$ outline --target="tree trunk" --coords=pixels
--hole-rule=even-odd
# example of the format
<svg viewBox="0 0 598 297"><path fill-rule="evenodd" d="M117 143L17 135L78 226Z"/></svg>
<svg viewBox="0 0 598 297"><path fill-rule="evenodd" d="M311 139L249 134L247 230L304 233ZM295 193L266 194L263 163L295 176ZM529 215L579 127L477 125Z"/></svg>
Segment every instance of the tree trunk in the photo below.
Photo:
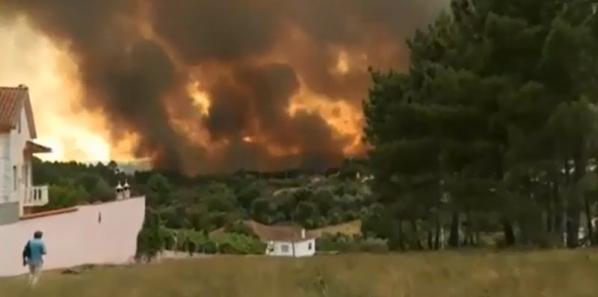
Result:
<svg viewBox="0 0 598 297"><path fill-rule="evenodd" d="M567 235L567 246L570 248L575 248L579 246L579 233L581 202L580 194L575 188L568 196L568 206ZM577 154L573 160L574 170L573 175L573 179L571 182L568 163L567 162L566 171L569 181L568 186L573 189L573 188L577 187L577 184L585 174L585 163L580 156L582 154Z"/></svg>
<svg viewBox="0 0 598 297"><path fill-rule="evenodd" d="M557 232L561 232L560 225L560 224L562 209L561 201L559 193L559 187L557 181L553 181L552 184L552 189L553 207L551 215L553 216L552 221L552 225L551 229L553 234L558 234L560 238L560 234Z"/></svg>
<svg viewBox="0 0 598 297"><path fill-rule="evenodd" d="M566 224L567 220L566 207L566 202L560 193L560 189L559 185L555 180L553 189L556 209L555 208L554 215L555 216L554 223L555 224L554 231L558 234L558 238L560 238L561 246L566 248Z"/></svg>
<svg viewBox="0 0 598 297"><path fill-rule="evenodd" d="M469 217L469 213L466 209L465 216L465 218L463 222L461 222L461 225L463 233L463 240L461 245L464 246L468 246L469 244L469 232L470 226Z"/></svg>
<svg viewBox="0 0 598 297"><path fill-rule="evenodd" d="M553 194L551 193L548 198L546 202L546 218L545 216L546 222L545 220L546 228L546 232L550 234L553 233L553 229L554 223L553 224L554 216L553 217L554 208L552 196Z"/></svg>
<svg viewBox="0 0 598 297"><path fill-rule="evenodd" d="M410 220L411 225L412 229L413 237L413 241L416 250L423 250L423 246L420 240L418 227L417 224L416 220Z"/></svg>
<svg viewBox="0 0 598 297"><path fill-rule="evenodd" d="M502 226L503 224L503 230L504 234L505 244L506 247L510 247L515 245L515 236L513 226L509 220L503 219Z"/></svg>
<svg viewBox="0 0 598 297"><path fill-rule="evenodd" d="M440 249L440 245L441 227L442 229L438 215L436 219L435 237L434 248L435 250L439 250Z"/></svg>
<svg viewBox="0 0 598 297"><path fill-rule="evenodd" d="M427 235L427 241L428 249L430 250L434 250L434 241L433 230L428 230Z"/></svg>
<svg viewBox="0 0 598 297"><path fill-rule="evenodd" d="M567 247L567 234L568 234L567 230L567 226L568 218L566 210L565 211L564 206L562 212L561 210L560 225L560 233L563 247Z"/></svg>
<svg viewBox="0 0 598 297"><path fill-rule="evenodd" d="M567 233L567 247L570 248L575 248L579 246L578 233L579 235L579 212L575 211L575 208L572 208L568 214L567 225L566 223Z"/></svg>
<svg viewBox="0 0 598 297"><path fill-rule="evenodd" d="M399 218L398 225L398 241L399 249L402 251L406 250L405 249L405 245L403 229L403 221L400 219Z"/></svg>
<svg viewBox="0 0 598 297"><path fill-rule="evenodd" d="M452 217L450 233L449 238L449 246L455 248L459 247L459 214L456 212L454 212Z"/></svg>
<svg viewBox="0 0 598 297"><path fill-rule="evenodd" d="M586 235L588 238L590 245L594 246L595 242L594 236L593 234L592 217L589 199L588 200L587 194L584 198L584 203L585 209L587 230Z"/></svg>
<svg viewBox="0 0 598 297"><path fill-rule="evenodd" d="M466 226L465 233L466 231L465 237L465 241L467 246L473 246L475 245L474 240L474 230L473 221L471 216L471 212L468 210L466 214L467 225Z"/></svg>

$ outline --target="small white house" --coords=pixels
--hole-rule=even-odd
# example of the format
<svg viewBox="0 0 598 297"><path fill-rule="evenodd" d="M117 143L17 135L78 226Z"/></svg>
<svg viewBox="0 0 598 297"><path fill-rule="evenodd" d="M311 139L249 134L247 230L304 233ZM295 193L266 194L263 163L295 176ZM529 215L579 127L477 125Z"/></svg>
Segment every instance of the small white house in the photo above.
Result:
<svg viewBox="0 0 598 297"><path fill-rule="evenodd" d="M34 154L51 152L49 148L37 144L33 141L37 135L28 88L22 85L17 87L0 87L0 225L16 222L25 213L31 208L46 205L48 201L48 186L33 186L32 181L32 172L31 165Z"/></svg>
<svg viewBox="0 0 598 297"><path fill-rule="evenodd" d="M315 236L313 236L303 228L291 226L271 226L265 225L252 221L246 223L252 230L267 246L265 254L271 256L294 257L301 257L314 256L316 249L316 245Z"/></svg>

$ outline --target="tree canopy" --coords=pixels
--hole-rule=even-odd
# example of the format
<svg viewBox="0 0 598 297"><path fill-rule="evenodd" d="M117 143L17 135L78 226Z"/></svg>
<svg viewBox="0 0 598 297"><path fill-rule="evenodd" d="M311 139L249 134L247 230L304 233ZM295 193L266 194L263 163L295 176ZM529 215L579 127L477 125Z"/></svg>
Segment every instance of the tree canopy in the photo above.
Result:
<svg viewBox="0 0 598 297"><path fill-rule="evenodd" d="M365 138L373 148L370 153L370 165L376 179L376 191L381 202L388 205L387 215L398 219L398 230L407 222L415 227L424 226L438 236L442 224L451 224L451 245L472 244L478 239L476 233L489 225L503 230L506 243L513 244L516 236L523 242L553 241L565 240L570 247L579 245L577 233L581 213L585 215L588 239L593 241L591 220L594 204L593 188L583 181L594 178L598 119L596 103L598 99L596 79L598 74L598 18L595 4L589 1L534 0L526 1L504 0L453 0L449 11L442 14L427 29L418 31L408 42L411 53L411 66L406 73L372 71L372 86L363 108L366 117ZM465 234L458 233L462 225Z"/></svg>

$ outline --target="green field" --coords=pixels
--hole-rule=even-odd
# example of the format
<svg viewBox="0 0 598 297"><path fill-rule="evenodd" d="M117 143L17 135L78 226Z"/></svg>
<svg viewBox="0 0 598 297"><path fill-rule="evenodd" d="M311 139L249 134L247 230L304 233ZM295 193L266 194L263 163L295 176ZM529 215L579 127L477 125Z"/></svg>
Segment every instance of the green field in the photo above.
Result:
<svg viewBox="0 0 598 297"><path fill-rule="evenodd" d="M259 257L218 257L202 259L173 261L156 264L111 268L100 268L77 275L65 275L55 272L46 273L35 291L27 291L24 277L0 280L0 296L89 297L168 297L186 296L227 297L301 297L314 296L341 297L395 297L399 296L424 297L488 297L492 296L513 297L529 297L538 296L553 297L598 296L598 251L587 250L573 252L561 251L524 253L508 252L503 253L479 252L385 255L359 255L321 256L300 260Z"/></svg>

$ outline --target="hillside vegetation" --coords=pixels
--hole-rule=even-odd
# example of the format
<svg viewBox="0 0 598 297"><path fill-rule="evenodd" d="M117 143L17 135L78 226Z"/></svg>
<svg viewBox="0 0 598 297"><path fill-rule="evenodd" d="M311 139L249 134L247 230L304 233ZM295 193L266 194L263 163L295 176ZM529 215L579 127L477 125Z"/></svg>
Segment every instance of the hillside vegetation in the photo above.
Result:
<svg viewBox="0 0 598 297"><path fill-rule="evenodd" d="M312 230L310 230L310 233L315 236L319 237L325 234L334 235L341 234L352 237L362 235L362 231L361 229L362 225L360 220L357 220L349 222L325 227Z"/></svg>
<svg viewBox="0 0 598 297"><path fill-rule="evenodd" d="M339 297L394 297L398 296L453 297L526 297L534 296L555 297L595 296L598 291L598 256L591 251L559 251L555 252L516 253L450 253L446 252L375 256L371 255L351 255L307 258L298 260L261 257L217 257L202 259L165 262L159 264L97 269L79 275L45 274L39 286L32 292L25 290L25 279L21 277L10 279L0 280L0 290L2 296L85 297L97 297L116 296L139 297L217 296L222 297L308 297L316 296Z"/></svg>
<svg viewBox="0 0 598 297"><path fill-rule="evenodd" d="M598 90L596 82L598 75L598 8L593 1L531 0L452 0L450 6L429 25L411 34L404 51L409 53L408 69L386 71L390 65L376 65L380 70L371 69L371 83L363 103L364 127L363 134L368 150L364 160L349 159L337 168L321 172L298 168L277 172L258 172L251 168L224 175L190 176L154 170L125 175L115 162L92 165L34 162L34 184L50 184L50 203L44 208L49 209L114 199L112 189L118 181L127 180L135 192L147 195L149 221L140 238L144 253L150 255L169 245L160 230L166 229L190 235L181 247L196 251L210 232L221 229L233 234L239 221L251 220L270 225L299 225L309 230L361 220L361 236L326 238L329 249L344 245L347 250L379 250L410 251L497 247L574 248L598 244ZM231 251L229 242L222 246L209 242L210 250ZM232 237L234 244L250 242L243 237ZM251 250L244 245L233 249L236 253ZM356 241L359 248L347 248L347 241Z"/></svg>

